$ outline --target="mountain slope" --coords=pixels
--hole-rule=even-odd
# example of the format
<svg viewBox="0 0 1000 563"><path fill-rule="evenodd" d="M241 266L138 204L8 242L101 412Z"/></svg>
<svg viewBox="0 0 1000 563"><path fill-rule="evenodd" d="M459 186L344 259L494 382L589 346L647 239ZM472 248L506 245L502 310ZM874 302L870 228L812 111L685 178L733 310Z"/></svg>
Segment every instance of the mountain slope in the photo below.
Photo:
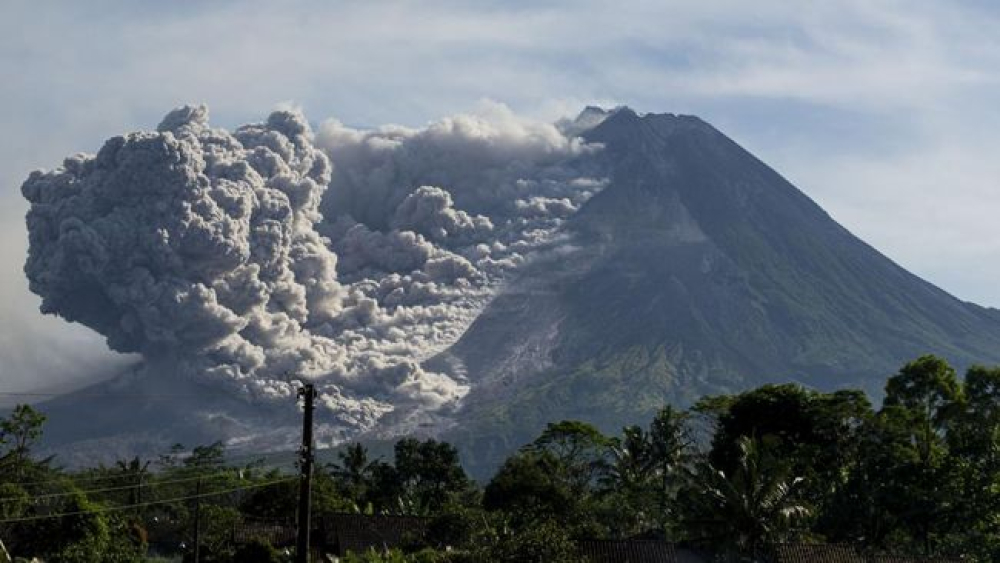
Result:
<svg viewBox="0 0 1000 563"><path fill-rule="evenodd" d="M450 360L463 362L474 383L454 438L469 449L474 464L493 464L499 454L528 440L547 421L565 417L588 419L610 430L648 418L663 402L686 404L705 393L732 392L770 381L796 381L822 388L859 386L877 394L886 376L907 360L927 352L941 355L958 365L1000 362L1000 312L960 301L901 268L841 227L804 194L731 140L698 118L665 114L640 116L623 108L583 135L606 146L599 157L612 182L571 218L572 247L540 259L523 270L448 353Z"/></svg>
<svg viewBox="0 0 1000 563"><path fill-rule="evenodd" d="M356 225L325 219L343 260L336 262L343 282L370 297L345 310L323 333L353 342L363 327L374 340L344 348L343 359L358 363L358 371L338 380L357 394L328 393L317 420L317 439L326 445L357 437L388 440L401 433L435 434L458 444L469 467L480 477L551 422L565 417L591 421L608 431L647 421L665 402L685 406L704 395L739 391L768 382L796 381L819 388L860 387L877 395L887 375L918 354L937 353L961 368L973 363L1000 363L1000 312L960 301L902 269L841 227L804 194L716 129L694 117L587 109L575 123L561 123L562 130L604 147L596 151L550 127L520 131L528 145L512 143L510 131L489 137L443 134L440 127L401 146L393 136L375 143L375 160L340 160L341 177L354 178L364 205L387 205L364 189L373 183L422 185L454 168L454 202L443 189L423 189L433 220L474 223L460 202L491 201L480 210L542 206L544 218L497 215L494 245L434 247L423 238ZM111 381L41 405L50 418L45 445L65 463L86 464L166 451L176 441L190 445L223 439L237 450L272 451L295 445L300 414L291 395L257 402L202 374L183 372L187 354L154 356ZM413 252L428 252L418 263L473 267L455 251L486 264L510 264L501 290L488 286L489 304L479 312L482 294L453 312L442 298L471 289L463 269L448 284L425 272L410 272ZM399 399L412 395L386 394L383 388L436 392L435 381L468 384L469 394L441 408ZM286 338L261 340L261 349L278 358L317 351L316 339ZM422 365L417 364L429 342L450 342L458 341ZM385 263L393 265L379 283L365 278ZM402 147L397 159L381 160L387 146ZM437 337L411 344L407 339L422 331ZM262 381L237 370L240 385ZM357 270L365 257L375 259L371 272ZM482 133L491 129L462 126L453 131ZM386 350L407 361L388 365ZM355 417L378 407L381 418ZM398 300L407 295L416 300L404 308ZM211 365L218 358L195 349ZM362 400L374 393L386 404ZM464 334L466 318L479 313ZM591 198L590 186L606 186ZM435 326L441 318L462 322ZM328 268L316 278L330 281Z"/></svg>

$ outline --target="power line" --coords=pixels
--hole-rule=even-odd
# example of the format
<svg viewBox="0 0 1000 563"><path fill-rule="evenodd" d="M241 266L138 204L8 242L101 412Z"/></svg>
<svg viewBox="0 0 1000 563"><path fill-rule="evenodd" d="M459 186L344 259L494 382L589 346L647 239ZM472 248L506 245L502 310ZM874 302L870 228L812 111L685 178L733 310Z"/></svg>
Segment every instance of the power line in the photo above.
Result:
<svg viewBox="0 0 1000 563"><path fill-rule="evenodd" d="M288 482L297 481L300 477L291 477L258 484L239 487L213 492L140 503L110 507L101 507L77 511L0 520L0 524L6 524L82 515L120 511L157 505L222 495L245 490L257 489Z"/></svg>
<svg viewBox="0 0 1000 563"><path fill-rule="evenodd" d="M229 456L224 455L218 463L218 467L224 467L228 464L238 461L251 462L260 460L263 461L267 458L274 458L283 456L287 456L291 459L297 457L295 451L290 450L289 451L262 453L247 453ZM178 458L178 461L184 462L189 459L193 458L193 454L189 453L188 455ZM176 454L170 453L158 454L157 458L168 458ZM194 465L189 468L195 468L206 467L206 465Z"/></svg>
<svg viewBox="0 0 1000 563"><path fill-rule="evenodd" d="M194 481L206 478L206 475L210 477L223 476L222 474L211 474L206 472L184 478L156 481L156 480L144 483L136 483L128 485L93 489L86 489L63 492L29 496L25 499L24 497L8 497L0 498L0 502L22 500L26 500L35 501L39 500L72 496L79 494L86 494L120 491L139 488L151 488L164 485L181 483ZM118 478L132 476L136 476L136 473L118 475ZM269 468L272 469L278 469L283 467L280 465Z"/></svg>
<svg viewBox="0 0 1000 563"><path fill-rule="evenodd" d="M65 476L61 478L44 481L40 481L25 483L10 483L19 486L30 486L52 484L65 484L71 486L79 485L81 483L89 483L134 477L140 474L133 472L78 479L71 476ZM200 467L198 471L184 471L191 477L169 481L160 481L160 483L169 482L177 482L196 479L202 477L217 475L224 471L243 471L243 468L235 466L212 466L210 467ZM250 469L268 470L279 469L286 466L287 462L273 461ZM154 477L165 475L164 473L148 472L141 475ZM113 490L113 487L108 489L84 489L77 492L95 492L99 490Z"/></svg>
<svg viewBox="0 0 1000 563"><path fill-rule="evenodd" d="M203 474L207 474L215 470L235 468L229 465L237 461L258 461L265 462L270 459L284 456L291 459L297 457L294 451L290 450L286 452L275 452L255 454L250 453L224 457L219 465L198 465L187 467L180 467L176 469L203 469ZM106 480L116 479L135 474L134 472L124 472L107 475L78 477L68 474L61 477L43 480L19 482L11 483L19 486L35 486L70 481L74 484ZM171 453L157 454L157 458L175 455ZM177 460L182 461L192 458L190 454ZM156 475L158 472L150 472L149 475ZM156 458L148 458L150 462ZM266 462L265 466L272 465Z"/></svg>

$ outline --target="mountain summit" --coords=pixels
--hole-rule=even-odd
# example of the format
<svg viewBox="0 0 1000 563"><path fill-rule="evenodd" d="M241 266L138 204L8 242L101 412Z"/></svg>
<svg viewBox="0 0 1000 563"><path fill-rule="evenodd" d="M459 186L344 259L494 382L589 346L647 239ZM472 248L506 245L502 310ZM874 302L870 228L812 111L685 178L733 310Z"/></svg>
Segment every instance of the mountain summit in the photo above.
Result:
<svg viewBox="0 0 1000 563"><path fill-rule="evenodd" d="M903 269L846 230L792 184L720 132L697 117L667 114L639 115L625 107L606 115L582 137L605 146L597 158L611 181L568 221L572 247L545 257L523 269L448 353L463 362L474 379L461 416L465 422L453 437L469 449L475 462L494 462L498 454L528 441L549 421L572 417L596 422L608 431L647 418L664 403L687 404L705 394L737 391L764 383L794 381L822 389L856 386L880 396L883 379L905 361L926 353L940 354L958 365L1000 362L1000 312L961 301ZM596 113L588 109L581 116L590 121Z"/></svg>
<svg viewBox="0 0 1000 563"><path fill-rule="evenodd" d="M1000 312L960 301L904 270L854 236L776 172L698 117L587 107L576 120L550 124L522 119L503 107L491 107L491 119L457 115L418 129L389 127L361 132L330 120L315 134L301 114L284 111L230 132L209 127L207 107L187 107L171 112L158 130L111 138L95 156L76 155L52 172L33 172L21 189L30 202L28 276L46 311L98 330L115 350L141 353L144 362L128 374L44 406L51 422L47 442L60 454L150 455L179 441L190 444L221 440L251 450L288 448L298 431L294 397L301 379L315 382L320 394L317 435L322 445L413 432L436 434L459 443L472 469L482 472L560 417L588 420L610 431L646 418L666 403L685 405L706 394L734 392L769 382L795 381L821 389L861 387L877 395L884 378L904 362L926 352L941 355L953 364L1000 363ZM149 398L122 404L114 396Z"/></svg>

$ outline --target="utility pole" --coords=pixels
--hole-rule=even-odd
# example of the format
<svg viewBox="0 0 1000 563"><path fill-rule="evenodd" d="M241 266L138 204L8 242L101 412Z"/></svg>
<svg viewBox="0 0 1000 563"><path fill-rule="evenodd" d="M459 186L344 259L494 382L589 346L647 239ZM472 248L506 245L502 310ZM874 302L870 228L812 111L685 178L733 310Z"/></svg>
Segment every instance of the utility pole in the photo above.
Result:
<svg viewBox="0 0 1000 563"><path fill-rule="evenodd" d="M302 443L300 454L300 465L301 475L298 507L296 563L309 563L310 555L311 499L311 484L314 460L313 431L313 415L316 392L313 384L307 383L299 391L299 395L304 400Z"/></svg>
<svg viewBox="0 0 1000 563"><path fill-rule="evenodd" d="M201 505L202 481L200 477L196 483L196 492L194 518L194 534L193 541L194 545L193 558L193 563L200 563L200 519Z"/></svg>

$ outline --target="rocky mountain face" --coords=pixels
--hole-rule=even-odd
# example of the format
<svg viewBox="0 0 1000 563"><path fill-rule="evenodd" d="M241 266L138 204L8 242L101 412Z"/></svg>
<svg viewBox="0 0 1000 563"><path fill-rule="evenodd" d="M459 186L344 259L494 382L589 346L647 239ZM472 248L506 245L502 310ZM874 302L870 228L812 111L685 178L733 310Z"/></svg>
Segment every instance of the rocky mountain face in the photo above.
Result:
<svg viewBox="0 0 1000 563"><path fill-rule="evenodd" d="M906 361L926 353L940 354L959 366L1000 361L1000 312L959 300L903 269L844 229L798 189L724 135L695 116L640 115L623 108L582 135L606 146L599 156L611 183L570 218L571 241L563 250L546 255L523 269L446 354L465 365L473 384L450 438L461 444L472 467L489 467L537 434L546 422L566 418L589 420L609 431L647 419L665 403L685 405L705 394L732 392L769 382L796 382L823 389L858 386L878 397L885 378Z"/></svg>
<svg viewBox="0 0 1000 563"><path fill-rule="evenodd" d="M625 424L644 423L666 402L684 407L705 394L735 392L765 383L795 381L818 388L859 387L877 395L885 378L906 361L924 353L940 354L957 366L1000 362L1000 311L963 302L911 274L845 230L798 189L716 129L696 117L589 108L574 122L561 124L563 131L604 147L596 151L577 151L585 169L607 179L606 185L560 223L559 234L510 273L460 339L422 364L428 372L449 374L470 389L456 407L423 417L391 416L361 438L386 438L401 432L429 433L458 443L472 472L482 477L512 451L534 437L548 422L566 418L587 420L612 433ZM177 384L166 378L156 381L161 394L178 393L175 405L164 409L160 402L137 400L124 412L120 400L85 408L71 396L43 406L52 420L49 444L55 453L105 448L121 457L153 444L226 438L236 445L275 448L294 445L298 423L295 409L257 408L194 383ZM128 375L77 395L112 393L141 396L149 390L146 380Z"/></svg>

